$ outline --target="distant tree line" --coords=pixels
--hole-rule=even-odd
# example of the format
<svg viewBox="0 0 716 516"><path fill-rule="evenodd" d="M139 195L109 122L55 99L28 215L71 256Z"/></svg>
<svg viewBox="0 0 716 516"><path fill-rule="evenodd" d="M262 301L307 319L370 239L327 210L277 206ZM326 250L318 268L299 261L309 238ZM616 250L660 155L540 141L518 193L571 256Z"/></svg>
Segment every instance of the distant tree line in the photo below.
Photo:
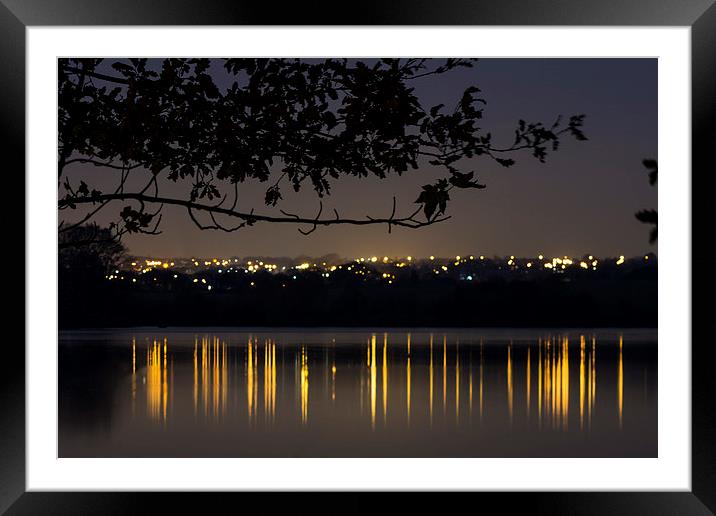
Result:
<svg viewBox="0 0 716 516"><path fill-rule="evenodd" d="M215 271L203 271L192 276L162 269L140 276L139 281L110 281L104 276L89 277L83 272L70 268L60 289L59 312L60 328L136 326L435 326L496 326L525 327L586 326L655 327L657 323L657 266L654 259L629 266L605 266L596 271L576 269L567 274L539 274L511 279L495 276L473 281L412 271L404 274L390 285L377 274L365 281L346 271L332 273L329 280L318 272L291 274L261 272L254 274L219 274ZM204 278L214 289L193 281L198 277Z"/></svg>

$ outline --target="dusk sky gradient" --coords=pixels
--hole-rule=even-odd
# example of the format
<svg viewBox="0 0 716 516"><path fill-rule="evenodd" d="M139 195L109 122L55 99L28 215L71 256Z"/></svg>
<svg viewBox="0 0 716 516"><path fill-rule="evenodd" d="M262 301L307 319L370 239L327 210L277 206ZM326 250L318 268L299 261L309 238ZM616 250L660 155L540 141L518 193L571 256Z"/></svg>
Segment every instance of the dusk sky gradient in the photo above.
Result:
<svg viewBox="0 0 716 516"><path fill-rule="evenodd" d="M561 148L541 164L526 151L511 155L518 164L506 169L486 158L475 158L470 165L486 190L452 190L448 210L451 220L420 229L394 228L390 235L386 226L328 226L304 237L294 224L260 223L233 233L200 230L193 225L183 208L164 206L161 236L129 235L123 240L133 254L161 257L260 256L318 256L333 253L349 258L377 255L400 256L501 255L534 256L540 253L550 256L594 254L598 256L637 255L657 251L648 241L649 227L635 220L634 213L643 208L657 208L657 189L649 185L642 159L657 157L657 59L481 59L473 69L458 69L445 75L413 81L418 95L427 107L440 103L453 106L468 85L478 85L486 102L483 127L492 133L496 144L511 144L518 119L551 124L558 115L586 114L584 131L589 141L580 142L565 136ZM331 195L324 199L324 215L337 207L343 217L389 216L393 196L397 197L397 214L412 213L421 186L445 175L427 164L419 169L385 179L344 177L334 182ZM297 193L286 187L280 208L310 217L316 214L319 199L310 187ZM268 183L240 184L239 209L278 215L278 208L267 208L262 200ZM215 62L217 85L224 72ZM116 217L120 203L106 209ZM164 191L185 192L173 185ZM84 169L91 179L97 170ZM82 165L77 165L74 173L82 172Z"/></svg>

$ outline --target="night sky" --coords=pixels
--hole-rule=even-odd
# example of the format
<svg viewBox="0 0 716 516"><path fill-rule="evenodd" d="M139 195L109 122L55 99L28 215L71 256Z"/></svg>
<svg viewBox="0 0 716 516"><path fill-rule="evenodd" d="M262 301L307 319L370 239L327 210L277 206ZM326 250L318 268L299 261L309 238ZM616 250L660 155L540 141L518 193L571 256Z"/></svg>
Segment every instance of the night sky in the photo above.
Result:
<svg viewBox="0 0 716 516"><path fill-rule="evenodd" d="M586 114L584 130L589 140L583 143L566 136L559 151L551 154L543 165L525 151L512 155L518 164L506 169L485 158L477 158L470 165L486 190L452 190L448 211L453 219L422 229L394 228L390 235L386 226L333 226L319 229L306 237L297 231L297 225L263 223L232 233L200 230L193 225L183 208L164 206L161 236L129 235L123 240L132 254L162 257L199 256L317 256L333 253L350 258L369 255L416 256L468 254L534 256L540 253L550 256L594 254L598 256L635 255L657 251L648 241L649 228L633 217L640 208L657 208L657 189L649 185L642 159L657 158L657 59L546 59L481 59L473 69L458 69L442 76L413 81L418 95L428 107L440 103L453 106L468 85L478 85L486 102L483 127L492 132L496 144L511 142L518 118L550 124L559 115ZM420 187L445 174L427 165L398 177L360 179L344 177L334 182L331 196L324 200L324 214L337 207L343 217L389 216L393 195L398 199L398 214L412 213ZM310 217L315 216L319 200L309 187L296 194L286 187L280 208ZM262 200L267 183L243 183L240 190L240 210L279 215L278 210L266 207ZM78 165L73 173L92 179L98 171ZM222 84L223 69L216 63L216 83ZM115 215L121 207L120 202L110 209Z"/></svg>

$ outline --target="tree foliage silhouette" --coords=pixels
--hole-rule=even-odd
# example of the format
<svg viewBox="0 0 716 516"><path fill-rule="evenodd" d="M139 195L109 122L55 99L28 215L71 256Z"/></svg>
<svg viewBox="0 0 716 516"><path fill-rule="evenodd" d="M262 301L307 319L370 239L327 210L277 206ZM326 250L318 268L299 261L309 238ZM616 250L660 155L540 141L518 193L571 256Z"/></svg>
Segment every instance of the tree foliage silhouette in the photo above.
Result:
<svg viewBox="0 0 716 516"><path fill-rule="evenodd" d="M59 245L58 264L64 275L72 274L80 280L87 280L89 275L100 279L126 257L127 250L123 243L116 241L111 231L107 228L101 228L93 224L89 224L76 227L71 230L60 233L59 238Z"/></svg>
<svg viewBox="0 0 716 516"><path fill-rule="evenodd" d="M477 86L468 87L449 109L443 104L425 106L414 92L414 81L433 81L459 68L475 66L472 59L381 59L372 64L341 59L305 62L299 59L222 59L220 70L210 59L119 60L59 59L58 166L59 209L75 221L62 220L59 232L70 231L94 219L98 212L111 203L120 205L117 220L109 225L115 239L127 233L160 233L161 209L166 204L184 207L188 216L199 228L232 231L261 222L297 224L305 235L322 226L341 224L402 226L415 229L446 220L452 189L485 189L470 166L474 157L493 160L505 168L514 165L514 154L524 150L543 163L565 135L584 141L582 114L548 123L518 121L510 145L495 145L492 134L480 125L486 102ZM395 197L389 216L343 217L335 208L330 216L324 216L322 199L330 194L333 182L347 176L384 178L417 170L426 163L444 170L444 178L423 186L414 202L418 206L399 216ZM297 192L306 187L317 193L317 216L285 212L279 207L287 186ZM248 181L265 182L265 214L239 203L239 185ZM75 163L95 165L95 173L79 179L71 179L66 168ZM98 175L116 174L116 187L107 191L106 180L96 181ZM165 186L172 183L185 187L184 195L167 194ZM225 74L230 86L219 86L218 74Z"/></svg>
<svg viewBox="0 0 716 516"><path fill-rule="evenodd" d="M645 209L637 212L635 216L640 222L653 225L654 227L650 230L649 239L650 244L657 242L657 210L653 209ZM652 159L643 159L643 165L648 169L649 184L655 187L657 183L658 167L657 161Z"/></svg>

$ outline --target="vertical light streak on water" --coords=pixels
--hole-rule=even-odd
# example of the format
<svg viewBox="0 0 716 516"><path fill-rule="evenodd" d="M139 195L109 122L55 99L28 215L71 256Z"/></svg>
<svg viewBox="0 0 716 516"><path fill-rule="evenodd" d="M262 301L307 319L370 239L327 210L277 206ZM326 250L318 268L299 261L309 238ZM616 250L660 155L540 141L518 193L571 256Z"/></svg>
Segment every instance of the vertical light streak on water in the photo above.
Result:
<svg viewBox="0 0 716 516"><path fill-rule="evenodd" d="M388 392L388 374L387 351L387 333L384 333L383 345L382 368L382 397L383 419L385 425L387 422L387 414ZM408 344L410 341L410 337L408 337Z"/></svg>
<svg viewBox="0 0 716 516"><path fill-rule="evenodd" d="M545 356L545 385L546 395L545 399L546 415L546 419L551 422L552 414L553 410L552 405L552 360L551 355L552 351L551 342L551 338L550 336L546 343Z"/></svg>
<svg viewBox="0 0 716 516"><path fill-rule="evenodd" d="M429 361L429 417L431 428L433 421L433 403L434 379L433 356L433 334L431 334L429 341L429 350L430 354Z"/></svg>
<svg viewBox="0 0 716 516"><path fill-rule="evenodd" d="M562 349L559 343L555 339L554 346L554 351L555 357L554 362L555 366L555 403L554 422L554 426L560 426L562 415Z"/></svg>
<svg viewBox="0 0 716 516"><path fill-rule="evenodd" d="M275 420L276 410L276 403L277 381L277 377L276 354L276 345L274 341L272 344L272 408L272 420ZM334 382L335 380L335 374L334 376Z"/></svg>
<svg viewBox="0 0 716 516"><path fill-rule="evenodd" d="M538 413L538 426L541 430L542 422L542 403L543 393L542 389L543 381L542 374L543 376L542 359L542 343L541 338L538 341L538 384L537 391Z"/></svg>
<svg viewBox="0 0 716 516"><path fill-rule="evenodd" d="M472 423L472 418L473 396L473 376L471 363L469 368L468 389L468 395L469 401L468 416L469 422Z"/></svg>
<svg viewBox="0 0 716 516"><path fill-rule="evenodd" d="M218 419L219 411L220 382L219 345L218 337L214 337L212 344L212 413L216 421Z"/></svg>
<svg viewBox="0 0 716 516"><path fill-rule="evenodd" d="M208 402L209 398L209 388L210 366L210 350L208 337L204 337L202 340L202 401L204 409L204 414L207 418L209 406Z"/></svg>
<svg viewBox="0 0 716 516"><path fill-rule="evenodd" d="M170 354L169 365L169 396L168 394L169 400L169 412L170 416L173 412L174 400L174 356Z"/></svg>
<svg viewBox="0 0 716 516"><path fill-rule="evenodd" d="M443 398L443 411L444 417L446 414L446 402L447 380L447 360L446 341L446 337L444 334L443 339L443 392L442 390Z"/></svg>
<svg viewBox="0 0 716 516"><path fill-rule="evenodd" d="M198 340L195 336L193 356L193 387L192 391L193 395L193 401L194 417L197 418L198 404L198 355L197 357L198 349Z"/></svg>
<svg viewBox="0 0 716 516"><path fill-rule="evenodd" d="M527 350L526 367L526 413L528 422L530 418L531 398L531 367L530 346Z"/></svg>
<svg viewBox="0 0 716 516"><path fill-rule="evenodd" d="M408 426L410 426L411 406L411 359L410 354L407 355L406 374L406 402L407 420Z"/></svg>
<svg viewBox="0 0 716 516"><path fill-rule="evenodd" d="M254 370L253 379L253 385L252 390L253 396L252 403L254 419L255 421L257 420L258 402L259 384L258 386L259 376L259 368L258 364L259 354L259 348L258 339L254 339L252 342L253 346L253 372Z"/></svg>
<svg viewBox="0 0 716 516"><path fill-rule="evenodd" d="M228 387L227 372L226 349L226 343L223 341L220 342L220 358L221 362L220 373L220 414L223 418L226 412L227 391Z"/></svg>
<svg viewBox="0 0 716 516"><path fill-rule="evenodd" d="M247 360L246 364L247 370L247 408L249 425L253 424L253 402L254 396L253 392L254 378L254 370L253 347L251 339L249 338L247 348Z"/></svg>
<svg viewBox="0 0 716 516"><path fill-rule="evenodd" d="M377 378L376 351L376 338L374 334L371 339L370 368L370 395L371 417L371 428L375 429L376 410Z"/></svg>
<svg viewBox="0 0 716 516"><path fill-rule="evenodd" d="M407 387L406 392L407 414L407 418L408 426L410 425L411 405L411 333L407 333L407 354L406 377Z"/></svg>
<svg viewBox="0 0 716 516"><path fill-rule="evenodd" d="M336 396L335 392L336 374L337 370L335 362L335 355L333 358L332 367L331 372L332 370L332 402L335 402Z"/></svg>
<svg viewBox="0 0 716 516"><path fill-rule="evenodd" d="M306 349L302 346L301 351L301 421L302 425L306 425L308 420L309 386L309 381L308 358Z"/></svg>
<svg viewBox="0 0 716 516"><path fill-rule="evenodd" d="M131 388L131 408L132 416L135 417L136 413L136 342L134 336L132 339L132 365Z"/></svg>
<svg viewBox="0 0 716 516"><path fill-rule="evenodd" d="M147 383L147 409L151 419L159 421L161 419L162 397L162 365L161 346L154 340L150 351L148 348Z"/></svg>
<svg viewBox="0 0 716 516"><path fill-rule="evenodd" d="M592 339L592 406L595 411L596 405L596 394L597 390L596 371L596 340L594 336Z"/></svg>
<svg viewBox="0 0 716 516"><path fill-rule="evenodd" d="M563 382L562 391L563 396L562 405L562 410L563 418L562 422L563 430L568 430L569 416L569 391L570 387L569 380L569 346L568 337L565 336L563 345L562 374L562 384Z"/></svg>
<svg viewBox="0 0 716 516"><path fill-rule="evenodd" d="M585 390L585 339L583 335L580 338L580 369L579 373L580 383L579 405L580 423L580 430L582 430L584 425L584 412Z"/></svg>
<svg viewBox="0 0 716 516"><path fill-rule="evenodd" d="M506 378L507 376L507 396L508 410L510 426L512 426L513 420L513 382L512 371L511 348L511 342L508 346L507 363Z"/></svg>
<svg viewBox="0 0 716 516"><path fill-rule="evenodd" d="M267 339L264 343L264 356L263 377L264 411L264 419L267 423L270 411L270 392L271 388L270 367L270 343Z"/></svg>
<svg viewBox="0 0 716 516"><path fill-rule="evenodd" d="M618 401L619 423L619 428L622 429L623 423L623 387L624 383L623 376L623 338L620 334L619 341L619 351L618 374Z"/></svg>
<svg viewBox="0 0 716 516"><path fill-rule="evenodd" d="M166 425L167 415L167 405L168 391L167 384L168 386L167 375L167 340L165 337L163 345L163 357L162 380L162 417L164 425Z"/></svg>
<svg viewBox="0 0 716 516"><path fill-rule="evenodd" d="M361 367L360 370L359 387L360 385L360 394L359 398L360 402L360 414L363 415L364 408L365 392L364 384L365 368ZM367 367L369 370L370 359L369 361L370 351L370 341L369 338L366 342L367 354L368 359L367 362Z"/></svg>
<svg viewBox="0 0 716 516"><path fill-rule="evenodd" d="M459 340L456 345L456 352L455 375L455 408L456 426L459 422L460 393L460 373L459 350Z"/></svg>
<svg viewBox="0 0 716 516"><path fill-rule="evenodd" d="M483 342L481 338L480 343L480 357L479 380L479 411L480 423L482 423L483 417Z"/></svg>
<svg viewBox="0 0 716 516"><path fill-rule="evenodd" d="M550 392L551 400L551 425L553 429L556 423L557 410L557 402L558 398L557 387L559 383L557 376L556 341L553 339L550 344L551 348L550 363L550 374L551 394Z"/></svg>

